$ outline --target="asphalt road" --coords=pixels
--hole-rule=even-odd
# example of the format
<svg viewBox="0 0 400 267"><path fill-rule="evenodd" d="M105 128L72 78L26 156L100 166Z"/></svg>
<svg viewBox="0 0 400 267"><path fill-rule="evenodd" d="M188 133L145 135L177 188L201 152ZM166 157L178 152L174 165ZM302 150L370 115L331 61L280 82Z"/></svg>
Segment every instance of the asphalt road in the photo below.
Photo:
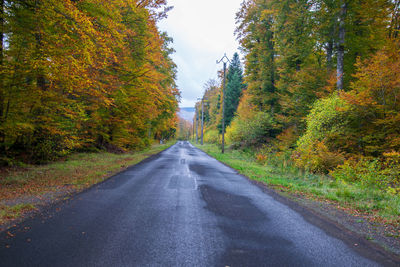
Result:
<svg viewBox="0 0 400 267"><path fill-rule="evenodd" d="M16 235L11 238L4 232L0 234L0 266L223 266L377 266L380 253L372 250L354 250L351 238L343 241L329 232L330 224L315 226L306 213L299 212L268 194L261 188L186 142L179 143L149 159L76 196L71 200L52 207L44 214L24 222L10 231ZM382 264L391 264L382 260Z"/></svg>

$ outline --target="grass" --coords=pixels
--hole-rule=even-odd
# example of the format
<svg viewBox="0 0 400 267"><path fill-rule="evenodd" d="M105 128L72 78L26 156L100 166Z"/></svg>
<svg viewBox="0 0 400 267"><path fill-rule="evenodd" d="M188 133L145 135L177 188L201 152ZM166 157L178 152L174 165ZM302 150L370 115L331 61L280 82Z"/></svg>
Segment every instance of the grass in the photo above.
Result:
<svg viewBox="0 0 400 267"><path fill-rule="evenodd" d="M301 195L305 197L335 204L348 212L360 214L367 216L369 220L374 220L397 227L400 227L400 194L395 195L376 188L369 188L359 184L351 184L335 180L329 176L307 173L285 162L280 162L275 159L271 160L274 164L269 163L263 164L258 163L251 152L243 152L235 150L228 150L222 155L219 147L213 144L206 144L198 147L207 153L220 161L225 163L251 179L263 182L279 191L294 195Z"/></svg>
<svg viewBox="0 0 400 267"><path fill-rule="evenodd" d="M123 154L115 154L103 152L99 153L80 153L74 154L63 160L44 165L33 165L22 167L4 169L0 170L0 224L23 216L23 214L36 208L32 203L32 199L36 199L35 203L42 198L56 198L63 197L69 193L80 191L102 181L116 173L132 165L136 164L144 159L165 149L172 145L173 142L161 145L154 145L150 148L143 151Z"/></svg>
<svg viewBox="0 0 400 267"><path fill-rule="evenodd" d="M0 224L1 224L9 220L13 220L22 216L26 213L37 209L33 204L21 203L22 204L17 204L12 206L2 205L0 205Z"/></svg>

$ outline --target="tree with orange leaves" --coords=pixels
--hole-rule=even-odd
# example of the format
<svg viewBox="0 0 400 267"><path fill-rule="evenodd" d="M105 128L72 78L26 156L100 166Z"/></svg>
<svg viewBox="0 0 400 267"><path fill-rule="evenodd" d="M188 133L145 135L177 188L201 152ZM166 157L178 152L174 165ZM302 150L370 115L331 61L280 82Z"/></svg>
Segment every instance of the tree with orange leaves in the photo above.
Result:
<svg viewBox="0 0 400 267"><path fill-rule="evenodd" d="M23 156L30 161L42 162L54 159L77 149L81 150L114 146L124 149L141 148L149 144L154 137L163 135L168 136L175 130L174 124L179 94L175 84L175 65L170 58L172 51L169 47L170 39L164 34L160 33L156 25L157 20L165 16L169 8L165 6L165 1L114 0L110 1L100 0L61 1L51 0L3 1L2 10L2 39L7 38L7 47L2 48L1 72L3 85L0 92L0 149L5 157L16 157Z"/></svg>

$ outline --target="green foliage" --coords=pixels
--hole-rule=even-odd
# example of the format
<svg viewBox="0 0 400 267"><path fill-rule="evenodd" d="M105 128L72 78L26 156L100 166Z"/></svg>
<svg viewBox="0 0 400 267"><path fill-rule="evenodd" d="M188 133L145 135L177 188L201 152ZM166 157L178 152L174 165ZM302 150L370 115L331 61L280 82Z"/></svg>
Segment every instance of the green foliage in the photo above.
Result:
<svg viewBox="0 0 400 267"><path fill-rule="evenodd" d="M345 158L343 154L339 152L330 151L323 141L319 142L314 140L312 143L305 147L298 148L296 152L298 152L293 154L294 161L296 162L296 165L308 171L315 173L327 173L328 171L333 169L343 162Z"/></svg>
<svg viewBox="0 0 400 267"><path fill-rule="evenodd" d="M217 144L220 143L220 135L218 131L219 130L215 130L209 129L211 130L206 131L204 135L204 142L209 143Z"/></svg>
<svg viewBox="0 0 400 267"><path fill-rule="evenodd" d="M234 53L232 61L230 65L227 76L227 81L225 95L225 108L224 113L225 123L225 127L229 126L236 112L239 102L240 97L243 89L244 89L243 80L242 70L238 53Z"/></svg>
<svg viewBox="0 0 400 267"><path fill-rule="evenodd" d="M280 192L282 191L292 193L294 197L301 195L311 196L324 200L333 201L339 205L348 209L354 209L359 212L372 214L376 219L399 225L400 221L400 195L395 193L391 190L382 190L377 186L367 186L359 182L348 182L340 180L335 180L328 176L308 173L294 166L288 161L286 165L283 164L283 159L288 156L282 155L273 158L276 154L269 155L269 148L265 148L264 152L267 158L262 164L258 163L255 155L258 153L254 150L245 152L238 150L228 150L222 155L219 146L213 145L204 145L200 148L217 159L221 161L235 169L240 173L254 180L261 181Z"/></svg>
<svg viewBox="0 0 400 267"><path fill-rule="evenodd" d="M352 159L346 160L343 164L339 166L334 170L329 173L337 180L354 183L357 182L367 187L376 187L380 189L386 190L391 193L400 192L399 188L400 182L399 176L400 172L399 158L398 153L388 153L384 160L380 160L376 159L361 158L357 160Z"/></svg>
<svg viewBox="0 0 400 267"><path fill-rule="evenodd" d="M351 179L353 181L357 181L364 185L368 187L375 186L381 189L384 189L388 187L388 181L386 176L381 173L382 168L380 162L377 160L370 160L362 159L355 163L356 164L351 164L347 163L338 167L335 171L332 172L332 176L337 179L347 180ZM353 169L351 176L344 176L350 174L347 169L351 166Z"/></svg>
<svg viewBox="0 0 400 267"><path fill-rule="evenodd" d="M362 152L369 156L382 157L384 153L400 150L400 139L399 135L400 131L399 120L400 104L397 99L400 92L398 84L400 81L400 74L394 70L400 68L399 43L393 40L389 42L386 47L365 61L359 61L356 67L358 71L355 75L357 79L351 85L352 90L344 94L343 98L353 106L354 112L358 122L357 127L353 127L359 137L359 146L353 146L352 150L356 153Z"/></svg>
<svg viewBox="0 0 400 267"><path fill-rule="evenodd" d="M216 128L221 125L222 101L222 85L220 86L216 80L210 80L205 83L204 87L205 91L203 96L204 100L203 106L204 112L204 126L207 132L208 129L212 130ZM196 103L197 115L198 120L201 121L201 101Z"/></svg>
<svg viewBox="0 0 400 267"><path fill-rule="evenodd" d="M257 0L253 1L247 1L243 2L242 7L238 13L236 18L238 27L236 33L241 45L242 50L245 54L246 63L245 70L245 82L247 86L247 90L250 97L251 104L267 112L273 113L279 110L278 97L275 84L277 77L275 58L276 52L274 41L273 23L274 17L271 11L271 1L263 0Z"/></svg>
<svg viewBox="0 0 400 267"><path fill-rule="evenodd" d="M377 181L386 181L383 176L376 174L377 168L391 172L399 164L395 161L384 165L376 166L380 162L386 162L385 153L399 150L398 126L397 121L399 109L398 103L395 99L399 89L392 85L399 80L398 73L392 71L400 64L398 53L393 52L394 47L389 42L389 46L363 63L358 62L358 73L354 76L358 79L351 84L352 90L346 93L334 94L329 97L321 99L315 103L307 118L307 130L297 143L298 147L297 163L301 166L308 168L321 158L321 154L316 156L317 146L323 142L327 152L341 155L343 151L347 156L358 158L363 155L376 158L367 164L363 161L353 167L362 170L369 170L371 177L367 177L366 171L358 171L364 177L355 179L371 184L379 184L379 182L368 182L376 176ZM326 171L336 166L328 168L310 168ZM342 172L346 173L346 165L342 165ZM349 179L355 176L348 172Z"/></svg>
<svg viewBox="0 0 400 267"><path fill-rule="evenodd" d="M313 106L307 118L307 129L303 136L301 136L297 143L297 149L293 156L297 165L313 172L327 172L343 162L344 158L344 154L339 150L345 146L337 146L349 142L349 137L346 130L352 122L351 111L351 107L341 98L335 93L328 97L318 100Z"/></svg>
<svg viewBox="0 0 400 267"><path fill-rule="evenodd" d="M347 103L335 93L328 97L318 100L314 105L306 119L307 123L307 128L305 133L299 140L297 145L299 149L306 149L311 146L316 142L324 141L329 145L333 139L336 143L337 138L348 138L348 136L344 136L346 129L351 123L351 106ZM332 144L333 147L336 144Z"/></svg>
<svg viewBox="0 0 400 267"><path fill-rule="evenodd" d="M272 117L268 113L262 112L259 112L251 114L253 115L245 120L240 120L240 118L235 118L229 131L230 139L235 147L245 147L254 146L261 143L266 143L267 139L274 136L275 123Z"/></svg>
<svg viewBox="0 0 400 267"><path fill-rule="evenodd" d="M387 158L388 153L394 155L400 151L400 107L399 94L400 72L394 70L400 69L399 42L399 3L385 0L348 1L336 0L245 0L236 16L237 24L236 35L240 43L244 58L244 81L247 87L242 93L234 117L230 122L231 100L226 92L228 125L226 135L228 143L243 149L250 147L266 147L271 151L257 150L258 162L267 163L271 158L277 161L290 162L287 158L290 153L296 165L310 172L328 173L340 165L336 175L350 176L343 180L396 191L398 187L399 161ZM220 121L220 105L221 86L215 90L212 108L214 121L208 125L208 129L215 129L216 122ZM349 159L354 159L354 170L346 167ZM338 92L337 84L344 85ZM236 80L233 74L228 80Z"/></svg>
<svg viewBox="0 0 400 267"><path fill-rule="evenodd" d="M174 51L169 46L172 40L165 34L159 32L156 23L163 14L156 14L156 10L166 5L165 1L157 1L139 2L135 0L123 0L105 1L101 0L63 1L50 0L36 1L8 1L2 6L4 18L0 33L2 43L7 43L0 51L1 78L0 91L0 152L10 158L18 158L26 161L40 163L53 160L72 151L97 148L118 150L141 149L149 145L154 138L163 139L171 137L176 130L177 122L175 112L178 106L179 94L175 84L176 68L169 55Z"/></svg>

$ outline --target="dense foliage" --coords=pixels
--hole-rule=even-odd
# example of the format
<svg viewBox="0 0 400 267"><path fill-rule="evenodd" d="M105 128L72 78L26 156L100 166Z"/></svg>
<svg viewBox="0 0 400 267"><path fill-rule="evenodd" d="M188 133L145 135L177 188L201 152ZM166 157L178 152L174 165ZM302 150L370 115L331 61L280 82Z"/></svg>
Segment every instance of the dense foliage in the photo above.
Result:
<svg viewBox="0 0 400 267"><path fill-rule="evenodd" d="M3 163L16 157L35 162L44 162L77 150L89 150L106 148L118 151L129 149L139 149L148 145L153 138L164 139L174 134L176 122L175 113L179 96L175 83L176 67L169 56L173 51L169 46L171 39L159 31L156 25L157 21L165 16L168 9L164 0L63 0L1 0L1 30L0 73L1 77L0 94L0 152Z"/></svg>
<svg viewBox="0 0 400 267"><path fill-rule="evenodd" d="M227 140L235 147L258 149L258 158L265 159L272 155L283 156L282 160L290 160L300 167L312 172L331 173L336 179L360 181L391 189L400 187L399 163L400 153L400 75L399 37L400 23L400 0L373 0L359 1L335 0L245 0L237 14L237 27L236 34L240 42L245 64L244 81L246 88L242 93L236 114L227 130ZM221 89L214 91L220 94Z"/></svg>
<svg viewBox="0 0 400 267"><path fill-rule="evenodd" d="M225 126L229 126L234 116L238 106L240 97L242 92L244 88L243 79L243 75L240 61L238 53L234 53L231 64L229 66L228 72L226 77L227 81L225 95L225 107L224 112L225 122Z"/></svg>

